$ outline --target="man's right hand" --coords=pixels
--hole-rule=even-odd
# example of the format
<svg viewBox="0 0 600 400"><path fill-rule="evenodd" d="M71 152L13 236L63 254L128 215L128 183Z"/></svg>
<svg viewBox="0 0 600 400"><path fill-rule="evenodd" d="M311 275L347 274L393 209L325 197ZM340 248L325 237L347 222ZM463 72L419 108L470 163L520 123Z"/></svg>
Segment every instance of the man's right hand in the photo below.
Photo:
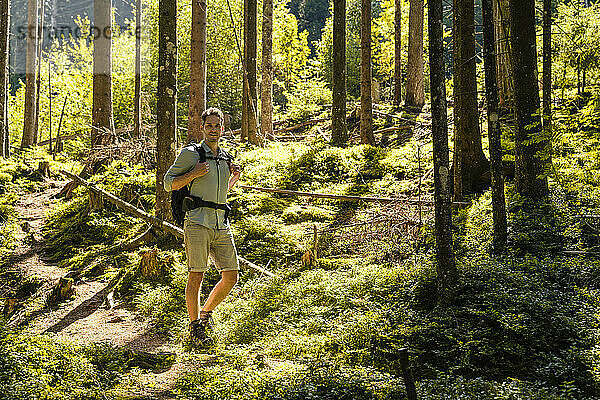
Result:
<svg viewBox="0 0 600 400"><path fill-rule="evenodd" d="M209 172L209 166L208 162L202 162L204 163L197 162L193 170L193 173L195 177L201 177L205 175Z"/></svg>

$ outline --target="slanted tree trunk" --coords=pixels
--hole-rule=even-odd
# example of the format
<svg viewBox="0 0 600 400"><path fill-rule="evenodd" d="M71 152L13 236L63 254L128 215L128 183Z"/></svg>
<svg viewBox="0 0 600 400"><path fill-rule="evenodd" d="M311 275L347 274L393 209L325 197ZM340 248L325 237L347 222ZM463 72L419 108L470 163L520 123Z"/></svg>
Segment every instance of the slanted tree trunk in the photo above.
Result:
<svg viewBox="0 0 600 400"><path fill-rule="evenodd" d="M510 35L510 16L508 0L493 0L494 28L495 39L496 61L497 81L500 107L511 107L513 103L514 91L512 76L511 70L512 70Z"/></svg>
<svg viewBox="0 0 600 400"><path fill-rule="evenodd" d="M393 103L395 107L399 107L401 103L402 81L402 73L401 54L402 50L401 41L401 6L402 0L395 0L395 23L394 60L394 96Z"/></svg>
<svg viewBox="0 0 600 400"><path fill-rule="evenodd" d="M510 0L511 42L513 53L514 104L515 112L515 186L518 193L525 197L533 199L540 199L548 195L548 184L545 174L550 155L548 151L548 141L540 136L542 132L541 121L539 115L540 102L537 75L537 62L534 0Z"/></svg>
<svg viewBox="0 0 600 400"><path fill-rule="evenodd" d="M423 33L424 13L424 0L410 0L409 17L409 34L408 51L407 74L405 100L405 106L415 110L420 111L425 102L424 87Z"/></svg>
<svg viewBox="0 0 600 400"><path fill-rule="evenodd" d="M454 201L461 201L464 194L473 194L479 190L481 177L489 168L489 164L483 152L482 147L477 98L475 39L475 29L474 0L454 0L453 7L454 18L453 31L454 53L453 61L454 93Z"/></svg>
<svg viewBox="0 0 600 400"><path fill-rule="evenodd" d="M263 0L262 44L262 82L261 87L262 91L261 96L261 127L262 137L273 134L273 108L272 99L273 87L272 83L273 79L272 48L273 24L273 0Z"/></svg>
<svg viewBox="0 0 600 400"><path fill-rule="evenodd" d="M346 119L346 29L345 25L346 21L346 0L333 0L333 40L332 81L332 144L337 145L344 145L348 140L348 135Z"/></svg>
<svg viewBox="0 0 600 400"><path fill-rule="evenodd" d="M111 45L112 23L111 17L112 13L112 0L94 0L94 24L96 28L94 35L93 68L93 98L92 119L91 142L92 147L101 146L113 143L115 139L112 105L112 92Z"/></svg>
<svg viewBox="0 0 600 400"><path fill-rule="evenodd" d="M361 5L361 95L360 137L363 144L375 144L373 132L372 92L371 94L372 87L371 82L372 78L371 67L371 21L372 17L371 8L371 0L362 0Z"/></svg>
<svg viewBox="0 0 600 400"><path fill-rule="evenodd" d="M36 76L37 42L38 16L37 10L38 4L37 0L28 0L28 15L27 38L26 71L24 108L24 118L23 133L21 146L22 150L34 144L35 134Z"/></svg>
<svg viewBox="0 0 600 400"><path fill-rule="evenodd" d="M134 105L133 122L133 137L141 137L141 126L142 122L141 113L141 34L142 14L141 12L142 0L136 0L136 36L135 59Z"/></svg>
<svg viewBox="0 0 600 400"><path fill-rule="evenodd" d="M447 304L452 295L453 288L457 280L457 271L454 258L453 249L451 202L449 166L448 129L447 120L443 36L443 17L442 0L429 0L428 26L429 30L429 48L431 95L432 129L434 172L434 199L435 219L436 263L439 301L443 304Z"/></svg>
<svg viewBox="0 0 600 400"><path fill-rule="evenodd" d="M247 137L250 143L258 145L262 145L262 141L257 131L257 35L257 0L245 0L245 11L244 46L245 52L244 57L246 72L246 77L247 87L245 86L246 95L245 96L246 100L243 104L242 111L242 118L243 122L242 127L246 129L246 133L242 133L242 137Z"/></svg>
<svg viewBox="0 0 600 400"><path fill-rule="evenodd" d="M482 0L484 48L485 85L487 104L488 131L491 174L492 207L493 213L493 247L495 251L500 251L505 247L507 238L507 220L504 187L504 179L502 173L502 157L501 136L499 116L499 104L496 71L496 64L494 36L493 11L492 0Z"/></svg>
<svg viewBox="0 0 600 400"><path fill-rule="evenodd" d="M206 58L207 15L207 0L192 0L192 29L191 34L190 63L189 113L188 122L188 141L200 142L203 138L202 129L202 121L201 116L206 107L206 73L207 69Z"/></svg>
<svg viewBox="0 0 600 400"><path fill-rule="evenodd" d="M6 151L9 140L7 119L8 107L7 97L8 75L9 32L10 20L10 0L0 0L0 156L6 159L9 155L7 151Z"/></svg>
<svg viewBox="0 0 600 400"><path fill-rule="evenodd" d="M177 0L159 0L159 49L157 101L157 157L156 180L156 216L164 220L171 221L172 217L170 209L169 194L163 189L163 181L164 175L174 160L175 143L177 124L176 114L177 88Z"/></svg>

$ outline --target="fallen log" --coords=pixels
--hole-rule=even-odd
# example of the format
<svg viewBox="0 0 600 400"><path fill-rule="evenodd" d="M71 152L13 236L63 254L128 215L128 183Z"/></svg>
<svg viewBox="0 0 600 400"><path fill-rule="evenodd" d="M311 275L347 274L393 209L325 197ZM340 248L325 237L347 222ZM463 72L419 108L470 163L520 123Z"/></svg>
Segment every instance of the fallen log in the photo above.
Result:
<svg viewBox="0 0 600 400"><path fill-rule="evenodd" d="M180 238L184 238L184 233L182 229L172 224L147 213L131 204L126 202L110 193L98 188L80 177L70 172L63 170L59 172L76 182L85 186L89 189L107 200L116 206L136 217L140 218L162 230ZM238 257L239 263L272 277L276 277L273 273L239 256Z"/></svg>
<svg viewBox="0 0 600 400"><path fill-rule="evenodd" d="M284 194L320 198L348 201L362 201L369 202L392 203L397 202L429 204L433 204L434 200L419 200L404 198L369 197L363 196L342 195L297 191L273 188L260 187L245 185L236 185L243 189L255 190L259 191ZM453 205L470 205L470 202L452 202Z"/></svg>
<svg viewBox="0 0 600 400"><path fill-rule="evenodd" d="M83 135L77 133L75 134L60 136L57 138L52 138L52 141L55 142L58 140L63 141L63 140L74 139ZM37 143L38 146L42 146L47 145L50 143L50 140L46 139L48 140L44 140Z"/></svg>
<svg viewBox="0 0 600 400"><path fill-rule="evenodd" d="M374 131L373 134L380 134L398 131L398 130L402 130L411 129L411 127L407 125L403 125L405 126L400 126L384 128L379 130Z"/></svg>

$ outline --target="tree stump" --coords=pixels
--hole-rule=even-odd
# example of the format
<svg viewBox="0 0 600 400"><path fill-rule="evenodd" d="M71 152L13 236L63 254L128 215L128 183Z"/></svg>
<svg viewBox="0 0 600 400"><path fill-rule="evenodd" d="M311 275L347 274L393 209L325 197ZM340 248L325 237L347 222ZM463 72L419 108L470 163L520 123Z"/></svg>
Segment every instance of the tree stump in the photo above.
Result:
<svg viewBox="0 0 600 400"><path fill-rule="evenodd" d="M50 176L50 171L49 162L47 161L40 161L38 165L38 167L37 171L39 175L39 176L47 178L51 177Z"/></svg>
<svg viewBox="0 0 600 400"><path fill-rule="evenodd" d="M160 275L160 270L158 260L158 249L151 249L147 250L143 250L141 253L140 270L144 277L156 277Z"/></svg>
<svg viewBox="0 0 600 400"><path fill-rule="evenodd" d="M7 318L15 311L18 299L14 298L5 298L4 301L3 314L4 318Z"/></svg>
<svg viewBox="0 0 600 400"><path fill-rule="evenodd" d="M73 286L74 280L71 278L61 277L57 285L53 289L48 298L48 304L57 304L74 296L75 294L75 289Z"/></svg>
<svg viewBox="0 0 600 400"><path fill-rule="evenodd" d="M101 210L103 207L103 201L101 195L100 195L96 193L91 190L88 190L89 198L89 207L90 211Z"/></svg>

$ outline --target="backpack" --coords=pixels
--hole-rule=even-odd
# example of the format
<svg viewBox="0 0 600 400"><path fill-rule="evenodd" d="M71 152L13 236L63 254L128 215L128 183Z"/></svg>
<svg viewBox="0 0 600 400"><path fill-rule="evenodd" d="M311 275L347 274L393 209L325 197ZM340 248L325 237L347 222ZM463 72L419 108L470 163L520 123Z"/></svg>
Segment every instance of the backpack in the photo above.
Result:
<svg viewBox="0 0 600 400"><path fill-rule="evenodd" d="M183 202L186 197L190 196L190 187L192 182L177 190L173 190L171 193L171 208L174 221L177 226L181 227L183 226L186 213L183 209ZM207 157L206 153L203 147L194 143L192 143L199 156L198 162L202 163L206 161ZM225 155L225 160L230 168L232 159L231 155L223 150L221 150ZM209 157L212 159L224 159L221 157Z"/></svg>

